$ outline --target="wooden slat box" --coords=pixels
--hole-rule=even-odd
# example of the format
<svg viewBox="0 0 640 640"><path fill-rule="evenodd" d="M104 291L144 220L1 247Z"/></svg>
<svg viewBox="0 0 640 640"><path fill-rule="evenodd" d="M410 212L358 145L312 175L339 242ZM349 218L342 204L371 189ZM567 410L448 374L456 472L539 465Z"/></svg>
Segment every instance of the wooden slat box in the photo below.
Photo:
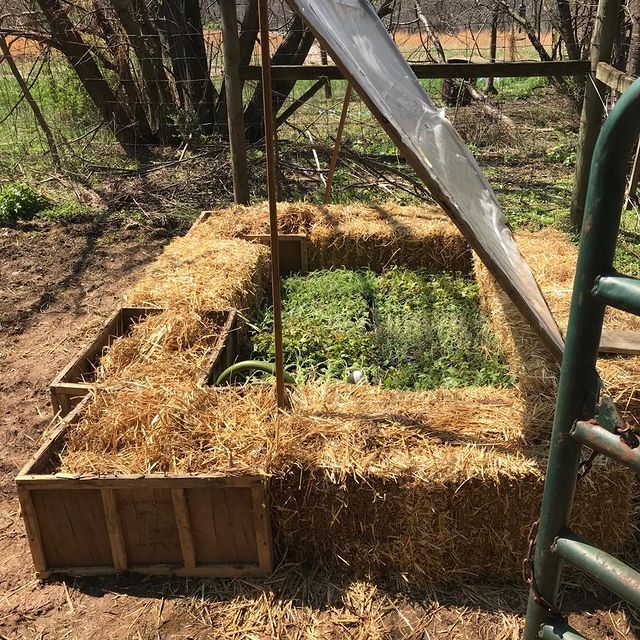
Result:
<svg viewBox="0 0 640 640"><path fill-rule="evenodd" d="M307 244L307 236L303 234L280 234L278 238L279 244L280 276L285 277L295 273L306 273L308 269ZM245 234L240 237L248 241L261 243L268 246L270 243L270 235L257 235Z"/></svg>
<svg viewBox="0 0 640 640"><path fill-rule="evenodd" d="M16 480L20 503L37 576L43 578L53 574L66 574L78 576L109 574L125 571L163 575L200 576L263 576L272 569L272 540L263 480L260 476L243 475L235 476L213 473L205 475L182 475L160 474L108 476L73 476L55 473L69 427L77 421L93 394L88 394L71 412L20 472Z"/></svg>
<svg viewBox="0 0 640 640"><path fill-rule="evenodd" d="M135 323L150 315L163 312L161 308L134 308L124 307L115 311L93 340L83 347L57 376L50 385L50 389L53 411L62 417L66 416L81 399L91 391L94 385L95 371L104 352L117 338L130 334ZM238 321L237 312L233 309L210 311L206 315L215 324L222 327L219 338L215 338L215 348L198 382L202 384L208 383L232 363L238 351Z"/></svg>

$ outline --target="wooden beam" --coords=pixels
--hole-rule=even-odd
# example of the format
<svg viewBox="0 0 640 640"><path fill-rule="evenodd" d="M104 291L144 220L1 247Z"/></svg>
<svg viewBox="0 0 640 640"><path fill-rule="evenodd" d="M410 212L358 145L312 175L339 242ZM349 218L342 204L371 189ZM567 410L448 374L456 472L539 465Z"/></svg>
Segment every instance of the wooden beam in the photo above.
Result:
<svg viewBox="0 0 640 640"><path fill-rule="evenodd" d="M239 74L240 54L237 17L235 0L220 0L219 4L221 14L223 38L225 93L231 158L234 195L234 201L239 204L249 204L248 174L242 92L243 83Z"/></svg>
<svg viewBox="0 0 640 640"><path fill-rule="evenodd" d="M126 571L128 564L122 527L118 510L117 499L114 489L102 489L101 494L108 536L112 555L113 567L116 571Z"/></svg>
<svg viewBox="0 0 640 640"><path fill-rule="evenodd" d="M604 113L601 94L606 86L596 78L599 63L610 61L614 41L618 31L621 0L599 0L591 43L590 60L592 76L586 81L578 142L575 171L570 214L572 225L577 229L581 228L594 149L602 124Z"/></svg>
<svg viewBox="0 0 640 640"><path fill-rule="evenodd" d="M543 62L532 62L461 63L460 64L440 63L414 64L410 65L417 77L423 79L432 78L470 78L493 77L527 77L550 76L576 76L588 73L590 67L588 61L559 61ZM324 78L331 80L345 79L337 66L333 65L271 65L273 80L318 80ZM261 65L250 65L240 68L240 79L245 80L259 80L261 76Z"/></svg>
<svg viewBox="0 0 640 640"><path fill-rule="evenodd" d="M636 79L636 78L625 73L604 62L599 62L596 67L596 79L603 83L608 87L620 93L624 93Z"/></svg>

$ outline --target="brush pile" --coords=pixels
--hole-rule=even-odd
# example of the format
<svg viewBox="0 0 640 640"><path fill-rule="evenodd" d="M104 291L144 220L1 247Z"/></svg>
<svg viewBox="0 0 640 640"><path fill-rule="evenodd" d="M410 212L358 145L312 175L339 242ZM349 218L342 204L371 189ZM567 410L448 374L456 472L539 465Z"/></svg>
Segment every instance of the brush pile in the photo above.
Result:
<svg viewBox="0 0 640 640"><path fill-rule="evenodd" d="M238 208L210 214L185 237L171 244L129 296L130 302L163 305L168 310L138 326L130 338L115 343L99 370L95 397L78 424L71 428L59 470L74 474L137 473L260 473L267 482L274 535L281 557L368 575L401 578L418 587L433 579L466 580L473 576L518 574L529 527L538 511L545 461L544 434L550 427L554 403L548 389L557 374L520 316L492 288L492 281L478 268L479 289L521 387L444 389L409 393L373 387L336 384L298 386L292 393L290 411L276 414L272 384L217 388L196 383L206 359L205 337L214 333L203 324L203 310L233 305L253 315L267 282L267 249L238 236L265 232L266 208ZM308 233L310 263L315 267L366 267L378 272L389 263L412 269L469 271L469 250L459 233L440 215L427 209L281 206L282 231ZM631 532L630 475L608 461L599 461L579 489L574 528L597 544L616 551ZM536 254L561 255L546 236L536 243L522 246L536 272ZM542 289L559 292L566 284L554 275L549 261L541 278Z"/></svg>

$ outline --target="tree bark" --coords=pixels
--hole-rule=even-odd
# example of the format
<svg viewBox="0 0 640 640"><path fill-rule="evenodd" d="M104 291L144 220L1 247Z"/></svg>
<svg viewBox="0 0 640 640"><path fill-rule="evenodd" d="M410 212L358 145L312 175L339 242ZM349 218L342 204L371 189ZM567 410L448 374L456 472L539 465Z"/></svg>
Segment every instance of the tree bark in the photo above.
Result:
<svg viewBox="0 0 640 640"><path fill-rule="evenodd" d="M128 105L143 136L148 139L152 139L153 135L148 120L143 101L130 68L130 62L126 42L126 35L122 33L120 29L116 30L103 11L101 7L94 3L93 9L97 24L107 45L112 53L114 69L118 76L121 95Z"/></svg>
<svg viewBox="0 0 640 640"><path fill-rule="evenodd" d="M163 0L162 8L163 29L171 46L169 50L178 92L183 101L187 98L198 119L199 124L206 133L211 133L216 122L215 103L218 96L210 77L199 4L198 0Z"/></svg>
<svg viewBox="0 0 640 640"><path fill-rule="evenodd" d="M65 56L78 76L80 81L114 135L125 151L130 155L135 155L136 145L148 142L141 134L139 128L124 105L118 101L111 87L102 74L91 52L91 47L86 44L79 33L73 26L59 0L37 0L38 4L49 24L57 47Z"/></svg>
<svg viewBox="0 0 640 640"><path fill-rule="evenodd" d="M581 58L580 49L577 43L575 29L575 22L573 17L569 0L557 0L557 5L559 17L559 22L558 26L563 38L569 59L578 60Z"/></svg>
<svg viewBox="0 0 640 640"><path fill-rule="evenodd" d="M628 0L628 11L632 26L630 38L626 69L627 74L637 77L640 70L640 0Z"/></svg>
<svg viewBox="0 0 640 640"><path fill-rule="evenodd" d="M110 0L136 55L145 89L150 126L166 142L170 134L167 117L172 110L173 102L167 77L163 66L162 53L159 40L159 36L150 21L144 4L138 0Z"/></svg>
<svg viewBox="0 0 640 640"><path fill-rule="evenodd" d="M285 38L272 57L271 64L275 65L282 64L300 64L304 62L314 40L314 36L303 24L301 18L295 15ZM254 142L262 138L263 134L262 82L257 85L251 100L245 110L245 122L248 142ZM295 85L296 80L279 80L273 82L273 90L272 94L274 113L277 113Z"/></svg>
<svg viewBox="0 0 640 640"><path fill-rule="evenodd" d="M258 32L258 19L257 0L248 0L243 18L240 25L239 39L239 66L242 67L249 64L254 50ZM222 127L227 118L226 89L225 82L223 80L216 108L216 121ZM245 81L241 81L243 85Z"/></svg>

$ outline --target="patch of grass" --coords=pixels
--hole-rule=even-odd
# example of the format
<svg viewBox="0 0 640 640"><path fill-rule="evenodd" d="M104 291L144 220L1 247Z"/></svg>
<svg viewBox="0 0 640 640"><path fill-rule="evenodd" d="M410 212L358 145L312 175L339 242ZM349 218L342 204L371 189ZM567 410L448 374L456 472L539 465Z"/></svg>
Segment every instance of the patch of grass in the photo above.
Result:
<svg viewBox="0 0 640 640"><path fill-rule="evenodd" d="M29 220L48 206L47 200L31 187L23 183L10 183L0 188L0 224L11 224L18 220Z"/></svg>
<svg viewBox="0 0 640 640"><path fill-rule="evenodd" d="M92 214L86 207L74 202L63 202L44 209L38 213L38 217L49 222L72 222L86 218Z"/></svg>
<svg viewBox="0 0 640 640"><path fill-rule="evenodd" d="M394 268L378 276L371 271L326 270L289 278L283 283L283 337L286 367L299 382L314 380L345 380L352 369L362 369L369 381L393 389L423 389L480 385L507 385L513 382L503 361L499 347L479 309L477 284L467 278ZM273 361L275 356L272 336L273 316L270 308L265 311L254 339L254 357Z"/></svg>
<svg viewBox="0 0 640 640"><path fill-rule="evenodd" d="M498 92L496 97L500 100L514 99L519 100L527 99L533 95L535 91L548 85L548 80L544 77L531 77L527 78L496 78L494 85Z"/></svg>

